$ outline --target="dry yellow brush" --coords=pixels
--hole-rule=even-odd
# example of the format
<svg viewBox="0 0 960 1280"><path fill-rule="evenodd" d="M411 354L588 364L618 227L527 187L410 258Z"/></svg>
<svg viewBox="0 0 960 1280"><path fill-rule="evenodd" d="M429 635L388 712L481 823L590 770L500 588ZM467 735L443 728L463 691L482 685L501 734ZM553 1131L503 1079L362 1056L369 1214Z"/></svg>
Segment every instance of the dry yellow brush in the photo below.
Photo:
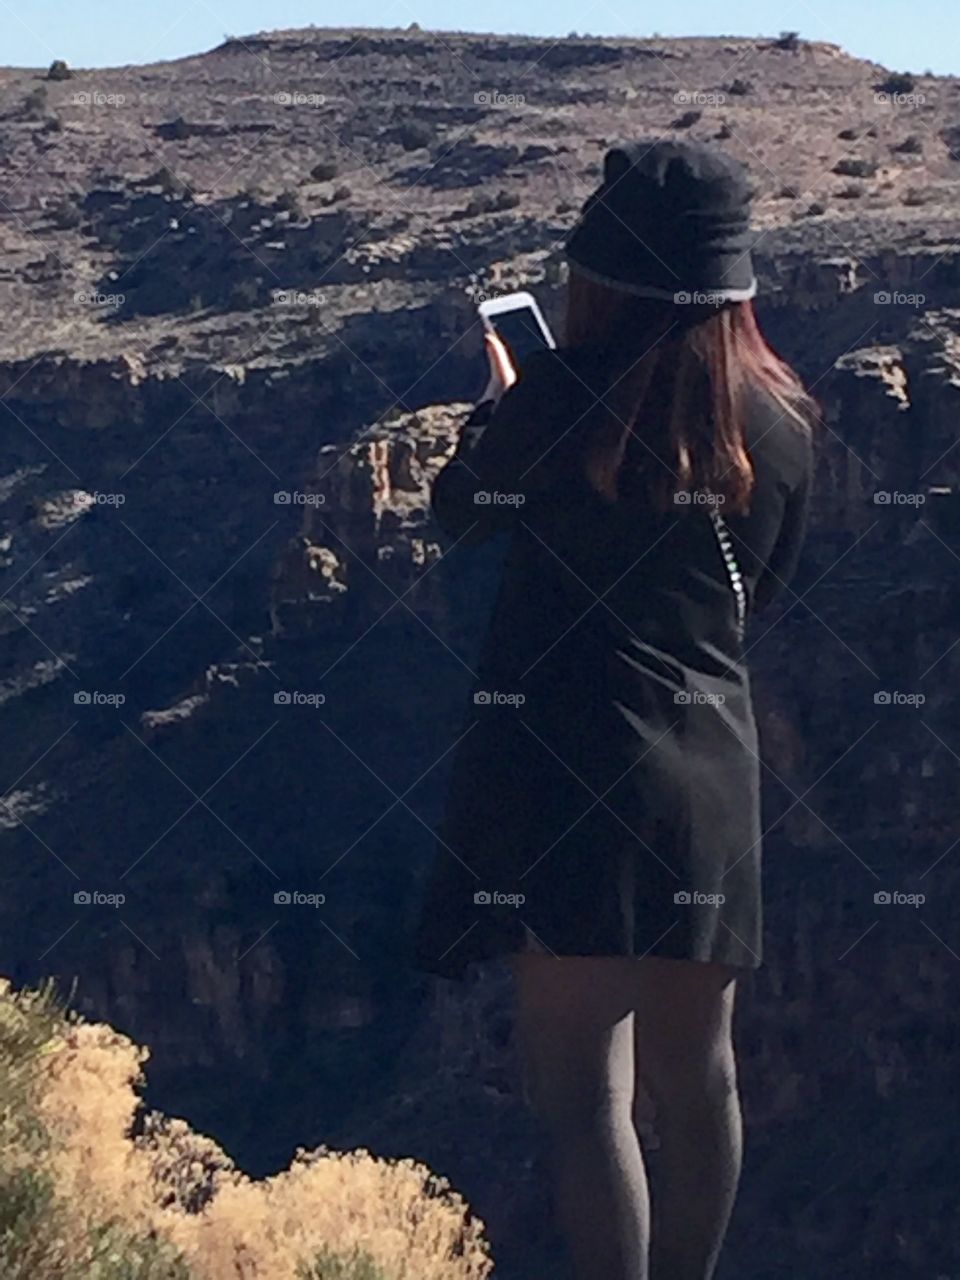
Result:
<svg viewBox="0 0 960 1280"><path fill-rule="evenodd" d="M151 1113L135 1138L130 1134L141 1105L137 1092L147 1052L110 1028L64 1015L50 992L14 992L0 981L0 1202L0 1269L5 1280L326 1280L484 1280L493 1270L480 1224L447 1182L412 1160L380 1160L365 1152L301 1151L288 1170L260 1182L247 1179L212 1141L192 1133L184 1123Z"/></svg>

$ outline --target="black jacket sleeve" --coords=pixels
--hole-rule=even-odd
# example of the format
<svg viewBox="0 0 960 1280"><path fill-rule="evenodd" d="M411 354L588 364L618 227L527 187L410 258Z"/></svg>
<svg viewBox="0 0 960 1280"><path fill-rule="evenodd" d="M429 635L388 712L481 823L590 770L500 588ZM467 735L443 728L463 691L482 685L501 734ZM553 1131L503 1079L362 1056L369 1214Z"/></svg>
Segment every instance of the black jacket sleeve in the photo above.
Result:
<svg viewBox="0 0 960 1280"><path fill-rule="evenodd" d="M483 400L465 420L453 455L434 479L431 494L431 507L442 530L467 544L479 543L496 534L511 530L521 518L528 498L542 480L551 445L545 431L543 366L531 359L527 372L496 402Z"/></svg>
<svg viewBox="0 0 960 1280"><path fill-rule="evenodd" d="M780 595L793 578L797 568L808 524L812 483L812 457L808 446L804 468L799 479L786 499L781 526L774 546L764 565L754 591L753 606L755 610L764 608Z"/></svg>

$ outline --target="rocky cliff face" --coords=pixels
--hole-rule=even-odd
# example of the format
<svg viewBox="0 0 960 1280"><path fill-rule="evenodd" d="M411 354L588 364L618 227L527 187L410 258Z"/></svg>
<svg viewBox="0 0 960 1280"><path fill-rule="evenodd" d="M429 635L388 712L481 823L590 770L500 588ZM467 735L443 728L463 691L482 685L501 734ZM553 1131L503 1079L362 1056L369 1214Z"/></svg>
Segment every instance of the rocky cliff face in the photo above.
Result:
<svg viewBox="0 0 960 1280"><path fill-rule="evenodd" d="M478 292L531 286L557 321L563 280L557 244L591 185L606 138L672 127L682 91L713 95L692 130L742 148L758 179L760 318L776 346L796 364L825 406L812 537L794 593L751 634L767 788L767 965L744 984L740 1026L751 1151L728 1264L742 1276L799 1280L801 1248L819 1273L894 1278L960 1275L949 1213L958 951L955 927L957 595L960 543L956 398L960 392L960 257L950 199L957 181L948 128L957 86L925 78L902 110L876 99L887 74L830 46L714 41L521 41L395 33L287 32L230 42L204 58L47 84L31 73L0 71L2 295L10 318L0 351L2 583L0 696L5 746L0 912L5 968L19 984L50 973L75 986L79 1006L152 1046L154 1102L211 1132L253 1173L285 1165L294 1145L325 1142L418 1156L452 1178L487 1220L503 1277L561 1274L542 1220L545 1200L535 1136L518 1100L505 974L493 970L455 991L407 972L404 950L495 576L497 552L443 554L426 495L482 375L472 299ZM728 91L733 59L750 62L751 88ZM857 196L836 165L861 160ZM924 894L922 907L874 898Z"/></svg>

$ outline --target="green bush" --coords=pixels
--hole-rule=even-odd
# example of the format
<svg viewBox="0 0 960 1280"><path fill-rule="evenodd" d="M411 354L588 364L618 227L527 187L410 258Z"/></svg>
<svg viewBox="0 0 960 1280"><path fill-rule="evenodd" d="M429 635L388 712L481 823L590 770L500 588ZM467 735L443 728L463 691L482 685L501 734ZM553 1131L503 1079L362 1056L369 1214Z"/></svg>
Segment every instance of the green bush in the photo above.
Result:
<svg viewBox="0 0 960 1280"><path fill-rule="evenodd" d="M434 141L434 131L426 124L416 121L409 121L402 125L399 131L398 138L401 146L407 151L411 151L427 147Z"/></svg>
<svg viewBox="0 0 960 1280"><path fill-rule="evenodd" d="M337 1255L326 1248L317 1254L312 1262L302 1264L297 1273L297 1280L388 1280L387 1276L376 1264L369 1254L356 1251L350 1256Z"/></svg>
<svg viewBox="0 0 960 1280"><path fill-rule="evenodd" d="M912 93L915 88L915 80L909 73L893 73L885 80L876 86L879 92L892 95L907 94Z"/></svg>
<svg viewBox="0 0 960 1280"><path fill-rule="evenodd" d="M52 62L47 74L47 79L53 81L62 81L72 79L74 74L65 61L58 58Z"/></svg>

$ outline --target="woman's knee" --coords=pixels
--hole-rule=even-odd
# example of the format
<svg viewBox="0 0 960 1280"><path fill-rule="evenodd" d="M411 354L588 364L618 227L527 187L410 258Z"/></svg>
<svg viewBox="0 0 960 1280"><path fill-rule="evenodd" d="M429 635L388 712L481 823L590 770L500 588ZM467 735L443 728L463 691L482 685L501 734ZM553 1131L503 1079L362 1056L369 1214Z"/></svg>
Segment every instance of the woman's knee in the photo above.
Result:
<svg viewBox="0 0 960 1280"><path fill-rule="evenodd" d="M527 1078L526 1097L531 1111L542 1125L550 1131L569 1134L608 1127L631 1117L634 1093L632 1077L603 1071L576 1069L568 1062L556 1062L542 1067Z"/></svg>

